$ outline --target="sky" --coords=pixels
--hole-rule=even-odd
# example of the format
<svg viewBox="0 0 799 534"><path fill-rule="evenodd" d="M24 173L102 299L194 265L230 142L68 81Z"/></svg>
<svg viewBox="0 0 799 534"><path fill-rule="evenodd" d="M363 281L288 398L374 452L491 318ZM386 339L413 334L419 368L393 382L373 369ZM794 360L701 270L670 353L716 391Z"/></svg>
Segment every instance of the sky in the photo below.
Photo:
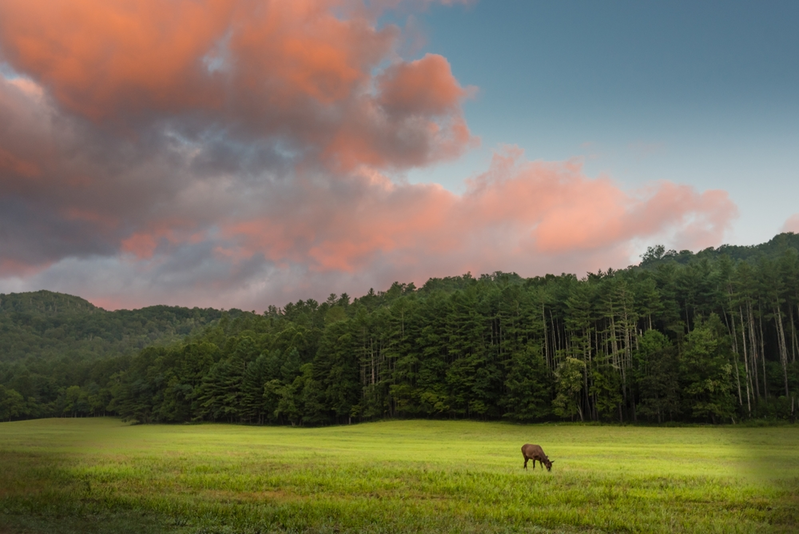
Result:
<svg viewBox="0 0 799 534"><path fill-rule="evenodd" d="M799 232L799 31L799 2L666 2L359 0L0 0L0 294L45 289L81 296L109 310L158 304L263 310L268 306L344 292L354 297L401 282L422 285L428 278L503 271L528 276L593 272L635 264L649 245L663 244L676 250L761 243L784 231Z"/></svg>

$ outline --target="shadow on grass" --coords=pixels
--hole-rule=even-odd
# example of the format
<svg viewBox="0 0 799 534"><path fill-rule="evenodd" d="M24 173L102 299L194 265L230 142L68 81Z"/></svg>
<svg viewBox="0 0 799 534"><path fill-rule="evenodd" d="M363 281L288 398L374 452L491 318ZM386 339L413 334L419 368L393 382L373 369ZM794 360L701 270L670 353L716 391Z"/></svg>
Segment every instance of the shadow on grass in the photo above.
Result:
<svg viewBox="0 0 799 534"><path fill-rule="evenodd" d="M770 523L775 532L788 533L796 533L799 523L799 455L796 450L799 439L799 425L793 424L763 425L757 424L748 424L738 428L740 439L739 447L740 461L739 467L741 474L770 489L771 499L764 506L768 512Z"/></svg>
<svg viewBox="0 0 799 534"><path fill-rule="evenodd" d="M187 527L173 526L158 518L133 512L109 514L95 514L87 513L75 516L55 515L57 516L6 514L0 514L0 534L118 534L147 534L193 532Z"/></svg>
<svg viewBox="0 0 799 534"><path fill-rule="evenodd" d="M63 468L69 459L42 454L4 451L0 458L0 534L33 534L46 533L71 534L142 533L185 532L186 530L172 520L149 513L143 513L120 505L107 495L93 495L90 481L69 475Z"/></svg>

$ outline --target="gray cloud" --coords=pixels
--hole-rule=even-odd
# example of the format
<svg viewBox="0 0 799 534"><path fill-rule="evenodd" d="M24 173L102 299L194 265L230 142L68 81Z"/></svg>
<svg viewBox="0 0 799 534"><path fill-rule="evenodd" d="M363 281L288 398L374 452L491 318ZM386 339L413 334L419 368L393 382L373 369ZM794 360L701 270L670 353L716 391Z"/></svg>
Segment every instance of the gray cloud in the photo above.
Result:
<svg viewBox="0 0 799 534"><path fill-rule="evenodd" d="M397 57L399 30L392 26L377 29L373 18L356 9L338 17L322 4L307 12L289 9L289 3L224 0L211 5L140 0L141 11L122 14L110 3L65 9L68 3L54 0L50 9L61 10L61 18L41 17L35 2L0 2L0 55L19 75L0 76L0 292L45 288L81 295L105 307L130 307L160 303L258 309L300 298L324 299L330 292L358 295L400 281L421 283L429 277L503 270L528 275L624 266L636 241L663 235L710 244L720 238L735 210L724 192L701 193L674 184L655 184L648 194L627 193L607 179L591 179L572 163L532 164L514 149L499 151L491 168L461 196L434 185L404 183L393 174L457 157L476 143L463 118L462 103L471 94L453 76L446 58L429 54L410 62ZM141 33L138 39L108 31L101 21L107 15L132 17L128 22ZM161 44L158 23L169 29L177 47ZM95 46L83 47L74 35L91 38ZM33 52L25 44L32 38L43 44ZM111 60L97 50L114 50Z"/></svg>

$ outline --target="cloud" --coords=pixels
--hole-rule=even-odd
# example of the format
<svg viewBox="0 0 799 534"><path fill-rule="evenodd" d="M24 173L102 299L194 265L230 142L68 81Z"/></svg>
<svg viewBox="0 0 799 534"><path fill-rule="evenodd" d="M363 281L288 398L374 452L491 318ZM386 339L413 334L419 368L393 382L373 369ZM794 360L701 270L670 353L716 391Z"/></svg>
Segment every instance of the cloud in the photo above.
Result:
<svg viewBox="0 0 799 534"><path fill-rule="evenodd" d="M663 182L641 191L625 191L607 177L588 178L578 162L529 162L515 146L497 152L489 169L470 183L466 192L460 196L433 184L395 183L376 171L363 170L340 176L333 182L312 176L295 177L291 187L275 183L261 198L265 204L256 216L228 214L215 218L215 228L199 234L181 233L179 220L160 227L153 225L123 242L121 252L98 260L66 258L31 278L40 284L73 287L109 306L164 302L220 306L221 297L228 304L257 309L299 298L322 298L332 291L362 294L370 287L385 288L395 280L423 282L429 277L469 272L515 271L526 276L565 271L577 273L627 265L639 242L665 242L677 248L717 245L737 210L723 191L697 192L692 187Z"/></svg>
<svg viewBox="0 0 799 534"><path fill-rule="evenodd" d="M799 213L796 213L787 219L783 225L780 231L783 232L791 232L799 234Z"/></svg>
<svg viewBox="0 0 799 534"><path fill-rule="evenodd" d="M641 242L666 242L683 249L719 244L737 210L724 191L704 191L671 182L654 183L644 190L625 191L608 176L587 177L579 160L560 162L528 161L516 147L500 147L486 171L470 180L460 196L435 184L409 184L400 178L405 170L456 158L479 142L466 125L462 105L477 89L459 83L445 57L431 53L412 60L399 57L401 29L376 23L380 10L397 8L397 2L204 0L90 2L54 0L46 5L12 0L0 3L0 57L12 71L0 80L0 291L48 288L84 296L111 308L159 303L254 308L343 291L355 294L399 280L421 282L430 277L472 272L516 271L525 276L564 271L581 272L626 264Z"/></svg>
<svg viewBox="0 0 799 534"><path fill-rule="evenodd" d="M515 146L496 153L489 170L470 182L467 192L459 196L436 185L395 183L376 172L355 173L334 183L309 182L295 205L274 206L267 215L225 226L221 233L235 245L238 258L260 253L275 263L292 262L307 265L311 271L363 272L387 258L399 265L420 266L419 274L434 271L438 265L446 265L450 272L512 270L541 274L541 266L560 256L570 257L577 253L586 258L616 250L615 265L629 257L634 240L668 239L684 247L702 247L718 243L737 212L725 191L698 192L690 186L661 182L641 191L625 192L608 177L588 178L578 162L529 162ZM564 264L577 269L592 267L590 260L581 264L571 261Z"/></svg>
<svg viewBox="0 0 799 534"><path fill-rule="evenodd" d="M459 87L445 58L432 55L407 63L394 54L401 30L392 25L377 28L371 14L351 8L354 2L327 0L265 1L245 0L177 0L165 4L159 0L121 0L105 2L86 0L54 0L45 4L11 0L0 4L0 48L9 64L49 90L59 108L106 128L133 135L132 130L168 117L184 136L213 125L233 136L280 140L287 150L318 155L330 165L349 167L363 161L382 167L405 168L456 157L476 142L466 127L460 105L469 92ZM435 81L435 85L420 85L421 75ZM335 10L344 10L352 18L342 18Z"/></svg>
<svg viewBox="0 0 799 534"><path fill-rule="evenodd" d="M162 111L219 105L217 90L209 85L201 60L230 22L234 6L225 0L197 2L185 0L163 3L156 0L99 2L82 0L55 0L45 3L10 0L0 4L0 38L5 58L17 69L30 74L48 88L63 107L97 121L117 115L153 110Z"/></svg>

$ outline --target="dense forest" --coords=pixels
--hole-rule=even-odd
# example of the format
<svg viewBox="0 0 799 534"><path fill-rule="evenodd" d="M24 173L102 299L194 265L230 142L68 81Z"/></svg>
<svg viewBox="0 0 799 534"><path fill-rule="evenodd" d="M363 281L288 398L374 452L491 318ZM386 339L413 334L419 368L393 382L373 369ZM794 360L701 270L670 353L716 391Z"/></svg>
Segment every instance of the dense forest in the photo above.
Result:
<svg viewBox="0 0 799 534"><path fill-rule="evenodd" d="M97 307L82 298L46 291L15 294L0 294L0 419L62 415L68 392L81 391L84 399L91 397L92 413L102 413L109 398L107 389L99 396L98 383L106 384L110 375L125 368L133 357L144 347L176 344L220 318L223 314L220 310L161 306L154 306L132 311L124 310L110 312Z"/></svg>
<svg viewBox="0 0 799 534"><path fill-rule="evenodd" d="M156 307L129 312L104 312L77 298L64 296L56 311L50 293L0 295L0 420L47 416L82 416L114 414L142 422L218 421L302 425L345 423L387 417L501 419L523 422L549 420L730 423L753 418L795 419L799 389L799 236L787 232L758 247L721 246L696 253L651 247L638 266L592 273L581 279L569 274L524 278L510 272L431 279L422 285L395 283L386 291L371 292L359 298L333 294L322 304L310 299L268 309L263 313ZM148 345L133 355L130 349Z"/></svg>

